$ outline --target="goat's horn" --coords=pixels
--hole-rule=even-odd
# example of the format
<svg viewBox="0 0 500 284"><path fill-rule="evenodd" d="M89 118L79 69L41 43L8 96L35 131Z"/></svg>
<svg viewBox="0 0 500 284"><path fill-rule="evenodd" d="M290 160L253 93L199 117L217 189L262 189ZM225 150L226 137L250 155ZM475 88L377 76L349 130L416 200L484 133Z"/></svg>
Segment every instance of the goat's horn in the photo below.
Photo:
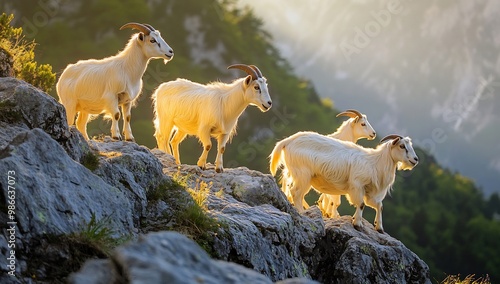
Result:
<svg viewBox="0 0 500 284"><path fill-rule="evenodd" d="M353 118L359 117L358 116L358 115L352 112L348 111L345 111L340 113L335 117L343 116L347 116Z"/></svg>
<svg viewBox="0 0 500 284"><path fill-rule="evenodd" d="M388 140L390 140L398 138L404 138L401 135L393 134L389 135L388 135L381 139L380 143L382 143Z"/></svg>
<svg viewBox="0 0 500 284"><path fill-rule="evenodd" d="M243 64L234 64L229 66L228 65L227 69L239 69L245 71L247 74L252 76L252 80L257 80L255 79L259 78L257 73L254 69L247 65Z"/></svg>
<svg viewBox="0 0 500 284"><path fill-rule="evenodd" d="M152 31L153 31L157 30L152 26L148 24L144 23L142 24L147 27Z"/></svg>
<svg viewBox="0 0 500 284"><path fill-rule="evenodd" d="M142 24L136 23L131 22L131 23L124 24L124 25L119 29L122 30L126 28L136 29L142 32L146 35L149 35L151 31L150 28Z"/></svg>
<svg viewBox="0 0 500 284"><path fill-rule="evenodd" d="M257 66L253 65L249 65L249 67L253 69L257 74L259 78L262 78L263 77L262 73L258 68Z"/></svg>
<svg viewBox="0 0 500 284"><path fill-rule="evenodd" d="M354 109L350 109L346 110L346 112L350 112L354 113L359 117L361 117L359 118L363 117L363 114L358 111Z"/></svg>

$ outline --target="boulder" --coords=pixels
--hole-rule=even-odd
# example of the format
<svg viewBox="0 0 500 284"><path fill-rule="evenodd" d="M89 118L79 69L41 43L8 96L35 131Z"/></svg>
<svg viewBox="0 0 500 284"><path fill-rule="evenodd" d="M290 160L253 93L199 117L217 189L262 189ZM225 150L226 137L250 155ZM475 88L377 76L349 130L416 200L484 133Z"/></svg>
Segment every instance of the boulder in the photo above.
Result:
<svg viewBox="0 0 500 284"><path fill-rule="evenodd" d="M185 236L175 232L160 232L149 234L140 238L137 242L122 246L115 250L108 260L96 260L88 262L78 273L72 275L69 282L77 284L108 283L165 283L174 284L197 283L215 284L246 283L273 283L270 279L255 271L233 263L213 259L194 242Z"/></svg>
<svg viewBox="0 0 500 284"><path fill-rule="evenodd" d="M78 161L90 153L89 147L83 137L76 129L68 127L67 122L66 115L64 107L53 98L37 88L21 80L13 78L0 78L0 149L2 148L18 134L24 131L31 129L39 128L48 134L63 147L71 158Z"/></svg>
<svg viewBox="0 0 500 284"><path fill-rule="evenodd" d="M317 244L308 262L311 274L315 280L325 283L416 283L431 283L429 268L425 263L399 241L386 234L379 234L368 221L363 220L363 228L360 232L352 227L351 216L343 216L339 218L326 219L325 223L326 235Z"/></svg>

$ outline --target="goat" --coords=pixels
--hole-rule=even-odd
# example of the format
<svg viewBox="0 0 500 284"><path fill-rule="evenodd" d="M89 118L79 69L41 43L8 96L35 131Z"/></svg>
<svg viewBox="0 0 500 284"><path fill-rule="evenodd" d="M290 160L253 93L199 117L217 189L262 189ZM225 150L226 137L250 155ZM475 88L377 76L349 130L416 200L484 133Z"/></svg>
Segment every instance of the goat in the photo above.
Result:
<svg viewBox="0 0 500 284"><path fill-rule="evenodd" d="M374 149L362 147L354 143L331 138L312 132L299 132L277 143L271 154L270 167L271 173L275 176L278 166L283 162L286 166L289 176L293 181L290 190L295 206L299 212L303 211L303 197L309 190L311 186L319 192L335 195L345 195L351 204L355 206L356 210L353 217L353 225L359 230L362 226L362 214L365 204L376 209L375 224L375 229L383 234L382 213L382 201L394 183L396 169L403 170L410 170L418 164L418 158L414 151L410 138L397 135L389 135L383 138L378 146ZM283 151L286 147L287 151Z"/></svg>
<svg viewBox="0 0 500 284"><path fill-rule="evenodd" d="M370 124L367 118L367 116L354 109L349 109L338 114L337 117L344 116L351 117L341 124L334 133L327 135L329 137L338 139L355 143L360 139L366 138L372 141L376 136L376 132ZM338 195L321 194L318 203L319 207L326 216L339 216L337 209L341 202L341 197ZM281 182L282 182L282 189L290 202L293 202L289 189L289 185L287 181L287 171L285 167L283 171ZM303 200L304 207L308 208L307 201Z"/></svg>
<svg viewBox="0 0 500 284"><path fill-rule="evenodd" d="M134 141L130 125L131 115L131 107L135 102L142 89L142 77L151 58L163 58L165 64L173 58L174 52L161 36L159 31L155 30L150 24L127 23L120 28L120 30L127 28L138 29L140 32L132 36L124 49L117 54L100 60L91 59L87 60L81 60L74 64L69 64L62 73L56 86L58 95L66 110L68 125L73 125L77 112L76 126L86 139L89 139L86 128L90 115L98 115L102 113L107 117L112 119L111 134L113 139L120 140L118 121L120 117L120 105L123 116L123 133L126 140Z"/></svg>
<svg viewBox="0 0 500 284"><path fill-rule="evenodd" d="M228 67L243 70L249 75L244 78L238 79L229 84L218 82L214 82L207 85L198 84L185 79L181 79L161 84L153 93L155 137L159 149L175 156L176 164L180 165L179 151L178 147L187 135L196 135L203 146L203 151L197 163L200 168L205 169L207 156L211 146L211 135L217 139L218 149L215 166L217 172L223 172L223 155L227 142L235 133L237 122L239 117L248 105L255 105L263 112L268 111L272 105L265 78L257 67L253 65L235 64Z"/></svg>
<svg viewBox="0 0 500 284"><path fill-rule="evenodd" d="M337 117L343 115L351 118L345 121L344 121L334 133L327 135L329 137L345 141L349 141L356 143L360 139L365 138L372 140L376 138L376 133L368 121L366 115L362 114L357 110L349 109L337 115ZM337 208L341 205L341 196L337 195L321 194L318 200L318 205L321 211L328 217L338 217L339 215Z"/></svg>

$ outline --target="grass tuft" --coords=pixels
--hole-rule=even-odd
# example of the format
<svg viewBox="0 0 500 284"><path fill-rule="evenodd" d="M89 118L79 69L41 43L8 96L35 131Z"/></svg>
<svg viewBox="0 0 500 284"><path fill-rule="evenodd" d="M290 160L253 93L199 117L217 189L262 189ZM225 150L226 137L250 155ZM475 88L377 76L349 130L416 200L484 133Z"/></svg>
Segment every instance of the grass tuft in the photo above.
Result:
<svg viewBox="0 0 500 284"><path fill-rule="evenodd" d="M109 227L111 223L110 221L111 216L106 217L100 220L97 220L95 215L96 214L92 213L91 220L83 225L83 227L80 232L71 234L68 238L76 243L85 244L98 250L109 256L110 252L116 247L124 243L129 240L129 237L123 236L125 237L114 238L115 231Z"/></svg>
<svg viewBox="0 0 500 284"><path fill-rule="evenodd" d="M81 164L91 171L94 171L98 168L99 164L99 158L97 154L92 151L90 151L81 157L80 162Z"/></svg>
<svg viewBox="0 0 500 284"><path fill-rule="evenodd" d="M450 275L445 278L441 283L442 284L489 284L491 283L488 275L475 279L474 280L475 276L474 274L466 276L463 280L460 279L460 275Z"/></svg>

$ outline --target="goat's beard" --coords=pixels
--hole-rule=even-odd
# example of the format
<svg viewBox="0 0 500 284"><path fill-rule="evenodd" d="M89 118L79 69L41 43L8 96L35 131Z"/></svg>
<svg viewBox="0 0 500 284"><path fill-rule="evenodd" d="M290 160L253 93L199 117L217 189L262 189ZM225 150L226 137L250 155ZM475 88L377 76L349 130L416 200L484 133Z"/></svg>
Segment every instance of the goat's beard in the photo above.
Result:
<svg viewBox="0 0 500 284"><path fill-rule="evenodd" d="M398 162L397 167L398 170L411 170L416 166L408 162Z"/></svg>

